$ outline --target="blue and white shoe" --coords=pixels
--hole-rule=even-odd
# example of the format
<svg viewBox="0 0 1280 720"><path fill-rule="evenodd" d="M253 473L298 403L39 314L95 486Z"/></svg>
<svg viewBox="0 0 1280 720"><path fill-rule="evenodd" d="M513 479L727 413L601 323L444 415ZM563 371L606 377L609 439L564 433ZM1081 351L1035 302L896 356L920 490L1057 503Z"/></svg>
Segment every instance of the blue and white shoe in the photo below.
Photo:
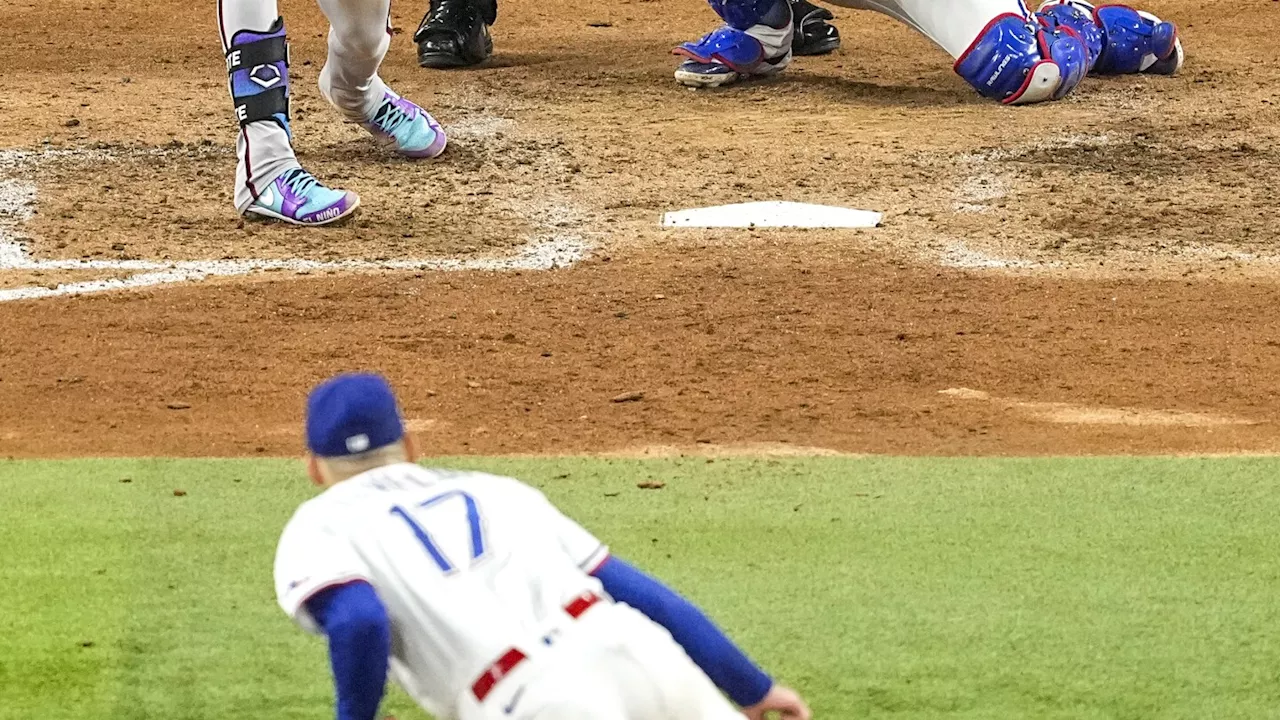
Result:
<svg viewBox="0 0 1280 720"><path fill-rule="evenodd" d="M719 87L751 78L774 75L783 71L791 62L793 29L789 16L785 28L776 29L761 25L753 26L752 31L764 30L770 40L781 50L771 57L762 40L747 32L724 26L706 35L697 42L685 43L673 50L673 54L688 58L675 70L675 78L680 84L692 87Z"/></svg>
<svg viewBox="0 0 1280 720"><path fill-rule="evenodd" d="M294 168L284 172L259 194L253 203L244 211L246 215L252 215L304 226L319 226L331 224L350 216L360 204L360 198L354 192L334 190L323 185L311 174L300 168Z"/></svg>
<svg viewBox="0 0 1280 720"><path fill-rule="evenodd" d="M719 87L751 78L775 75L785 70L792 60L795 31L792 3L787 0L754 0L749 3L712 0L711 5L726 23L696 42L683 43L672 52L686 59L675 72L675 79L681 84L692 87Z"/></svg>
<svg viewBox="0 0 1280 720"><path fill-rule="evenodd" d="M435 158L445 150L447 139L444 130L430 114L418 105L388 90L371 118L360 124L366 129L382 144L407 157L416 158Z"/></svg>

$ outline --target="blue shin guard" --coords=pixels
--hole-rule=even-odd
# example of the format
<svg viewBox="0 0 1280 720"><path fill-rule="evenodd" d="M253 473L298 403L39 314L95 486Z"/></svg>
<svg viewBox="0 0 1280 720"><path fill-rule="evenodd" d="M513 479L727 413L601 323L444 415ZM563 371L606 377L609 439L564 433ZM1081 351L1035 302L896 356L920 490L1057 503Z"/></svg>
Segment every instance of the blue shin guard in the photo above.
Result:
<svg viewBox="0 0 1280 720"><path fill-rule="evenodd" d="M1091 55L1091 70L1094 74L1105 75L1144 73L1172 75L1181 68L1184 56L1176 26L1147 13L1122 5L1095 6L1081 0L1049 0L1040 7L1037 16L1063 27L1069 28L1085 40Z"/></svg>
<svg viewBox="0 0 1280 720"><path fill-rule="evenodd" d="M1122 5L1111 5L1096 8L1094 18L1103 29L1105 44L1094 71L1100 74L1121 74L1141 72L1153 72L1159 74L1172 74L1181 68L1182 51L1176 25L1161 21L1154 16Z"/></svg>

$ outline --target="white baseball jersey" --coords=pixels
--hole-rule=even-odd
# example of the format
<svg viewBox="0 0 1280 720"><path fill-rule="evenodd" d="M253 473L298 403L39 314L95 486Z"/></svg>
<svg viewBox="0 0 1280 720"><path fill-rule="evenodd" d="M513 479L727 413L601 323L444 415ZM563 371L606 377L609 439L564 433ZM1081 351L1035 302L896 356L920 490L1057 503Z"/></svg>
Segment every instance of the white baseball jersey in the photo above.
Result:
<svg viewBox="0 0 1280 720"><path fill-rule="evenodd" d="M564 617L563 605L586 591L603 592L598 581L588 574L608 557L608 549L590 533L558 511L539 491L512 479L478 473L429 469L406 463L376 469L335 485L299 508L284 530L277 551L274 574L278 600L284 611L310 632L320 632L305 606L306 600L325 588L361 579L374 587L388 611L392 628L391 676L424 708L441 718L455 717L458 697L506 650L544 632L547 624Z"/></svg>

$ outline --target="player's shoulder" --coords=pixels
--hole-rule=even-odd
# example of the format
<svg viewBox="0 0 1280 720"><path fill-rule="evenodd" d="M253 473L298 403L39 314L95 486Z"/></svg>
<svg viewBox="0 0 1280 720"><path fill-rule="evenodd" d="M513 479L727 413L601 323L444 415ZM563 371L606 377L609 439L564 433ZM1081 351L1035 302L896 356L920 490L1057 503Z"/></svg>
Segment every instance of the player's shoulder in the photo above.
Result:
<svg viewBox="0 0 1280 720"><path fill-rule="evenodd" d="M480 471L427 467L423 467L419 469L439 482L450 483L455 483L477 489L502 489L527 490L532 489L529 485L515 478Z"/></svg>
<svg viewBox="0 0 1280 720"><path fill-rule="evenodd" d="M322 529L327 523L327 507L329 503L325 501L325 495L321 494L303 502L296 508L282 530L282 540L286 537L303 532Z"/></svg>
<svg viewBox="0 0 1280 720"><path fill-rule="evenodd" d="M542 497L541 492L524 482L512 477L477 471L440 468L422 468L423 472L428 473L435 479L441 483L486 499L500 499L523 500Z"/></svg>
<svg viewBox="0 0 1280 720"><path fill-rule="evenodd" d="M292 535L300 535L318 532L332 532L333 519L342 515L350 500L345 496L350 495L353 488L342 484L338 484L303 502L297 507L282 531L282 538Z"/></svg>

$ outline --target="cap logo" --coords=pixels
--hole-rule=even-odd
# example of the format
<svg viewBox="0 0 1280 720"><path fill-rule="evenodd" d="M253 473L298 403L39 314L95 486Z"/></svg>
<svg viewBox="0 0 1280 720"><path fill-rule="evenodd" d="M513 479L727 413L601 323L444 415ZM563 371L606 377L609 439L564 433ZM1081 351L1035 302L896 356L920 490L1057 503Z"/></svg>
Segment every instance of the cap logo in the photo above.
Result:
<svg viewBox="0 0 1280 720"><path fill-rule="evenodd" d="M359 434L346 438L345 443L348 452L353 453L360 453L369 449L370 445L370 440L368 435L364 434Z"/></svg>

